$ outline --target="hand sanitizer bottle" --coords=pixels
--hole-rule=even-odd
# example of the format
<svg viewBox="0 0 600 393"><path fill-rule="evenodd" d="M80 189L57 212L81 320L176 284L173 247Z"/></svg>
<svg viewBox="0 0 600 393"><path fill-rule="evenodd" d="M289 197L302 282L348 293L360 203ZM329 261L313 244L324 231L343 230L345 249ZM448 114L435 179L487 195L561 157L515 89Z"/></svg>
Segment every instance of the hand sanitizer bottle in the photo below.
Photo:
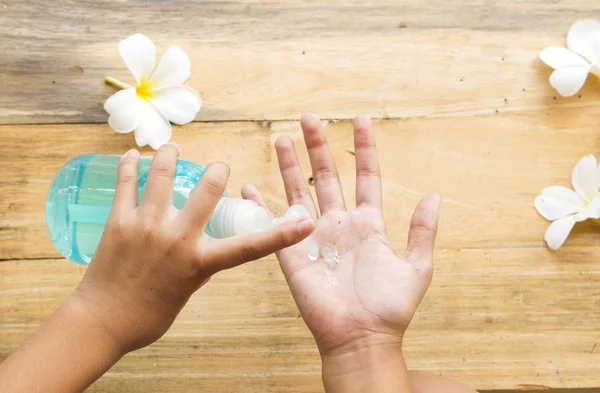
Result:
<svg viewBox="0 0 600 393"><path fill-rule="evenodd" d="M68 259L79 264L88 265L98 245L112 206L116 184L118 165L121 155L87 154L75 158L64 165L55 176L49 191L46 204L46 222L50 238L60 253ZM269 228L273 223L267 211L252 201L222 196L206 229L208 235L219 238L241 235ZM173 204L177 209L181 209L205 171L205 167L187 160L178 159L174 179L174 187ZM152 157L139 157L138 172L139 202L141 202L146 184Z"/></svg>

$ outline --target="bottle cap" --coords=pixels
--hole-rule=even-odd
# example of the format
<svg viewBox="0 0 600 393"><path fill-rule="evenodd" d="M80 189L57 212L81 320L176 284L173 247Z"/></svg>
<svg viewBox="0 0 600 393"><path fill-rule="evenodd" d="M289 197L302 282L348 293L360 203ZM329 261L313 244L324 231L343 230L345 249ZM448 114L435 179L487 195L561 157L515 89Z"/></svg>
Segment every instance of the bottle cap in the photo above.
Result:
<svg viewBox="0 0 600 393"><path fill-rule="evenodd" d="M248 234L268 229L271 225L271 220L267 211L261 207L254 201L227 197L223 197L219 201L210 220L209 227L212 237L219 238L224 238Z"/></svg>

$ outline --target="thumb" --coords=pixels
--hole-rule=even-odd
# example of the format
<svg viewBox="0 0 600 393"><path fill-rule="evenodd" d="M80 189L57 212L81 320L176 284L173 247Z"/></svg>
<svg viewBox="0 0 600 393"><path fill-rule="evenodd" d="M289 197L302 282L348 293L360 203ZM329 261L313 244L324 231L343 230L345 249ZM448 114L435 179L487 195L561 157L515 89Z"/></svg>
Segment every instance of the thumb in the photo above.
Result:
<svg viewBox="0 0 600 393"><path fill-rule="evenodd" d="M222 239L215 242L209 254L205 260L207 267L216 271L222 270L234 267L247 262L259 259L300 242L311 234L315 228L315 224L313 220L309 218L299 218L299 219L287 221L265 231L242 236L238 236L226 239Z"/></svg>
<svg viewBox="0 0 600 393"><path fill-rule="evenodd" d="M438 220L441 201L439 196L435 194L429 194L422 199L417 206L413 214L408 235L407 254L408 259L413 262L422 261L432 261L435 242L438 226Z"/></svg>

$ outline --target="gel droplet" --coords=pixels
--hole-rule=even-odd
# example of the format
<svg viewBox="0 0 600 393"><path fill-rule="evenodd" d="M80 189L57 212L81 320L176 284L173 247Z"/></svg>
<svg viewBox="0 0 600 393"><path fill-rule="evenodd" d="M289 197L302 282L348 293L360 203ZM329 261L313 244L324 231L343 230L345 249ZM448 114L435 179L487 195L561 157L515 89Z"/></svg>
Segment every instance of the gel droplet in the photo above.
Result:
<svg viewBox="0 0 600 393"><path fill-rule="evenodd" d="M304 205L300 204L297 204L290 206L287 210L284 216L287 219L301 218L306 217L310 217L310 213L306 207Z"/></svg>
<svg viewBox="0 0 600 393"><path fill-rule="evenodd" d="M339 256L338 251L336 247L329 242L320 248L320 255L327 267L331 270L335 269L339 263Z"/></svg>

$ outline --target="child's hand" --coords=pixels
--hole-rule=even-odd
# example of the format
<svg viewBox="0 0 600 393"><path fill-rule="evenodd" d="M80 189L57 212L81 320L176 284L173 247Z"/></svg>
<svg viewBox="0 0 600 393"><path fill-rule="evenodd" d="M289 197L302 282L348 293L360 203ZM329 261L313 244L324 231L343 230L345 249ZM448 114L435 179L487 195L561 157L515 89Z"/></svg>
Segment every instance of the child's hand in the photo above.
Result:
<svg viewBox="0 0 600 393"><path fill-rule="evenodd" d="M152 163L142 201L138 207L137 168L139 153L133 149L121 158L113 206L100 243L80 285L58 310L20 347L0 364L0 391L17 393L26 392L69 393L82 392L113 365L125 353L152 343L164 334L191 295L215 273L264 256L296 243L306 237L315 228L312 219L289 222L261 233L221 240L211 238L203 233L214 209L225 189L230 169L220 162L209 166L180 213L172 204L174 172L179 149L175 144L166 144L157 152Z"/></svg>
<svg viewBox="0 0 600 393"><path fill-rule="evenodd" d="M440 198L434 195L426 196L416 208L410 226L407 251L398 257L388 238L382 211L382 197L380 173L371 121L368 117L358 116L354 122L354 135L357 172L356 185L357 210L347 210L336 170L319 120L313 115L305 115L301 122L315 180L316 192L321 212L313 235L318 245L330 243L338 249L339 265L331 272L322 260L314 262L309 259L307 250L299 245L280 251L278 257L294 298L306 323L313 334L323 358L341 356L371 347L400 348L404 334L431 281L432 273L432 256L437 227ZM304 204L309 210L317 220L317 212L299 166L293 142L289 137L282 137L275 144L289 205ZM264 204L255 188L247 185L243 190L244 197ZM365 365L360 362L355 362L357 368Z"/></svg>
<svg viewBox="0 0 600 393"><path fill-rule="evenodd" d="M241 237L219 240L208 237L204 231L214 209L225 189L230 169L223 163L214 163L209 166L181 212L172 206L174 172L179 151L175 144L167 144L158 151L152 163L142 203L138 206L137 166L139 153L133 149L121 159L113 207L100 244L81 283L70 300L83 304L114 337L125 352L145 346L160 338L170 326L191 295L215 273L267 255L302 240L312 231L314 225L311 220L290 222L268 231Z"/></svg>

